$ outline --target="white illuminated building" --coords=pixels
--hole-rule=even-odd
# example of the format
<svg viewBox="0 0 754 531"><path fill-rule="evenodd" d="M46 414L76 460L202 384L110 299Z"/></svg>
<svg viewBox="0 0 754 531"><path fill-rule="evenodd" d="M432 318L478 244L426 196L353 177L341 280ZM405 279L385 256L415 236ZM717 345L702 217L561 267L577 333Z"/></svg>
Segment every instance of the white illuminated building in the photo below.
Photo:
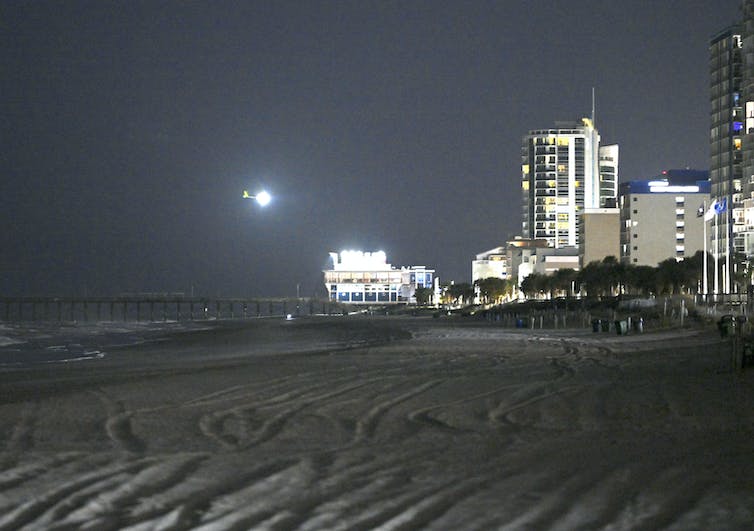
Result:
<svg viewBox="0 0 754 531"><path fill-rule="evenodd" d="M523 219L522 234L525 239L545 239L551 248L576 248L580 245L581 229L581 216L585 209L608 207L610 202L614 202L617 195L619 149L617 145L600 146L600 135L594 126L593 119L583 118L579 123L557 122L554 128L529 131L523 139L522 162Z"/></svg>
<svg viewBox="0 0 754 531"><path fill-rule="evenodd" d="M438 300L438 283L434 270L421 266L416 266L396 268L387 262L386 254L382 251L371 252L353 251L343 251L339 253L330 252L333 268L324 272L324 280L330 300L343 303L367 305L374 304L404 304L416 302L416 288L432 288L435 296L434 301Z"/></svg>

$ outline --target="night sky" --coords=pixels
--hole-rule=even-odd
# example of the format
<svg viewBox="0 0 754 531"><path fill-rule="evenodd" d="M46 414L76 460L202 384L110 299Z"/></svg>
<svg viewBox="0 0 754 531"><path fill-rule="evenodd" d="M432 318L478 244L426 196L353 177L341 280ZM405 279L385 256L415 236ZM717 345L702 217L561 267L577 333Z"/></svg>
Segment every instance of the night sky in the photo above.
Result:
<svg viewBox="0 0 754 531"><path fill-rule="evenodd" d="M526 131L590 115L592 86L596 91L596 122L604 143L620 143L620 181L651 177L668 168L709 168L708 42L711 36L740 18L739 0L647 1L496 1L316 2L312 1L94 2L3 1L0 5L2 116L0 246L0 295L113 295L128 292L181 292L212 296L275 296L324 294L321 271L329 266L328 252L344 249L384 250L392 264L434 266L442 280L470 281L472 258L521 232L520 145ZM242 190L266 187L275 197L265 210L241 198Z"/></svg>

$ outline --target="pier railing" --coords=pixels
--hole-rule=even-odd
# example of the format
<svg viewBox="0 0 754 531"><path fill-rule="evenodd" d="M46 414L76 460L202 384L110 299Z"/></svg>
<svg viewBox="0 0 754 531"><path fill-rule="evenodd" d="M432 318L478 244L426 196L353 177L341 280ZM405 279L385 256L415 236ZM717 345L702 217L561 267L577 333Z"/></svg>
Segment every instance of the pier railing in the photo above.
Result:
<svg viewBox="0 0 754 531"><path fill-rule="evenodd" d="M183 321L221 319L244 319L281 316L330 315L342 313L343 305L333 301L308 298L218 298L171 296L121 296L113 297L0 297L0 320L5 322L28 321L88 322L107 321L131 321L140 322Z"/></svg>

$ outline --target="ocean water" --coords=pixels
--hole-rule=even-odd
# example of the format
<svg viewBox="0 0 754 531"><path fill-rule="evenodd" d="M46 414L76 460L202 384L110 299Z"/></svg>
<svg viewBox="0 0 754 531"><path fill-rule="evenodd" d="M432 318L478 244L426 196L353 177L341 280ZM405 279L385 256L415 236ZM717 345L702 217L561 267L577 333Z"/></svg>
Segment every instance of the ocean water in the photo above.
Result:
<svg viewBox="0 0 754 531"><path fill-rule="evenodd" d="M112 353L114 349L160 340L173 334L209 328L207 323L178 322L142 323L104 322L80 324L71 324L51 322L0 323L0 370L26 367L34 365L78 362L103 359Z"/></svg>

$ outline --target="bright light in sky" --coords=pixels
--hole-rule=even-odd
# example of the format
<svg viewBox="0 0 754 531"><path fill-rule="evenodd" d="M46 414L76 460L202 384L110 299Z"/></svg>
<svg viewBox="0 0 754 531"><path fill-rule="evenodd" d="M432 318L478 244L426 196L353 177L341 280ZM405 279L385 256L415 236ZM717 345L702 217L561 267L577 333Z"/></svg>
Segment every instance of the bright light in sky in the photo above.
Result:
<svg viewBox="0 0 754 531"><path fill-rule="evenodd" d="M271 199L271 197L269 193L265 191L260 191L256 196L256 200L259 205L264 207L265 206L270 203Z"/></svg>
<svg viewBox="0 0 754 531"><path fill-rule="evenodd" d="M264 190L259 192L255 195L251 195L246 189L243 193L243 198L254 199L259 205L263 207L270 203L272 198L270 194Z"/></svg>

